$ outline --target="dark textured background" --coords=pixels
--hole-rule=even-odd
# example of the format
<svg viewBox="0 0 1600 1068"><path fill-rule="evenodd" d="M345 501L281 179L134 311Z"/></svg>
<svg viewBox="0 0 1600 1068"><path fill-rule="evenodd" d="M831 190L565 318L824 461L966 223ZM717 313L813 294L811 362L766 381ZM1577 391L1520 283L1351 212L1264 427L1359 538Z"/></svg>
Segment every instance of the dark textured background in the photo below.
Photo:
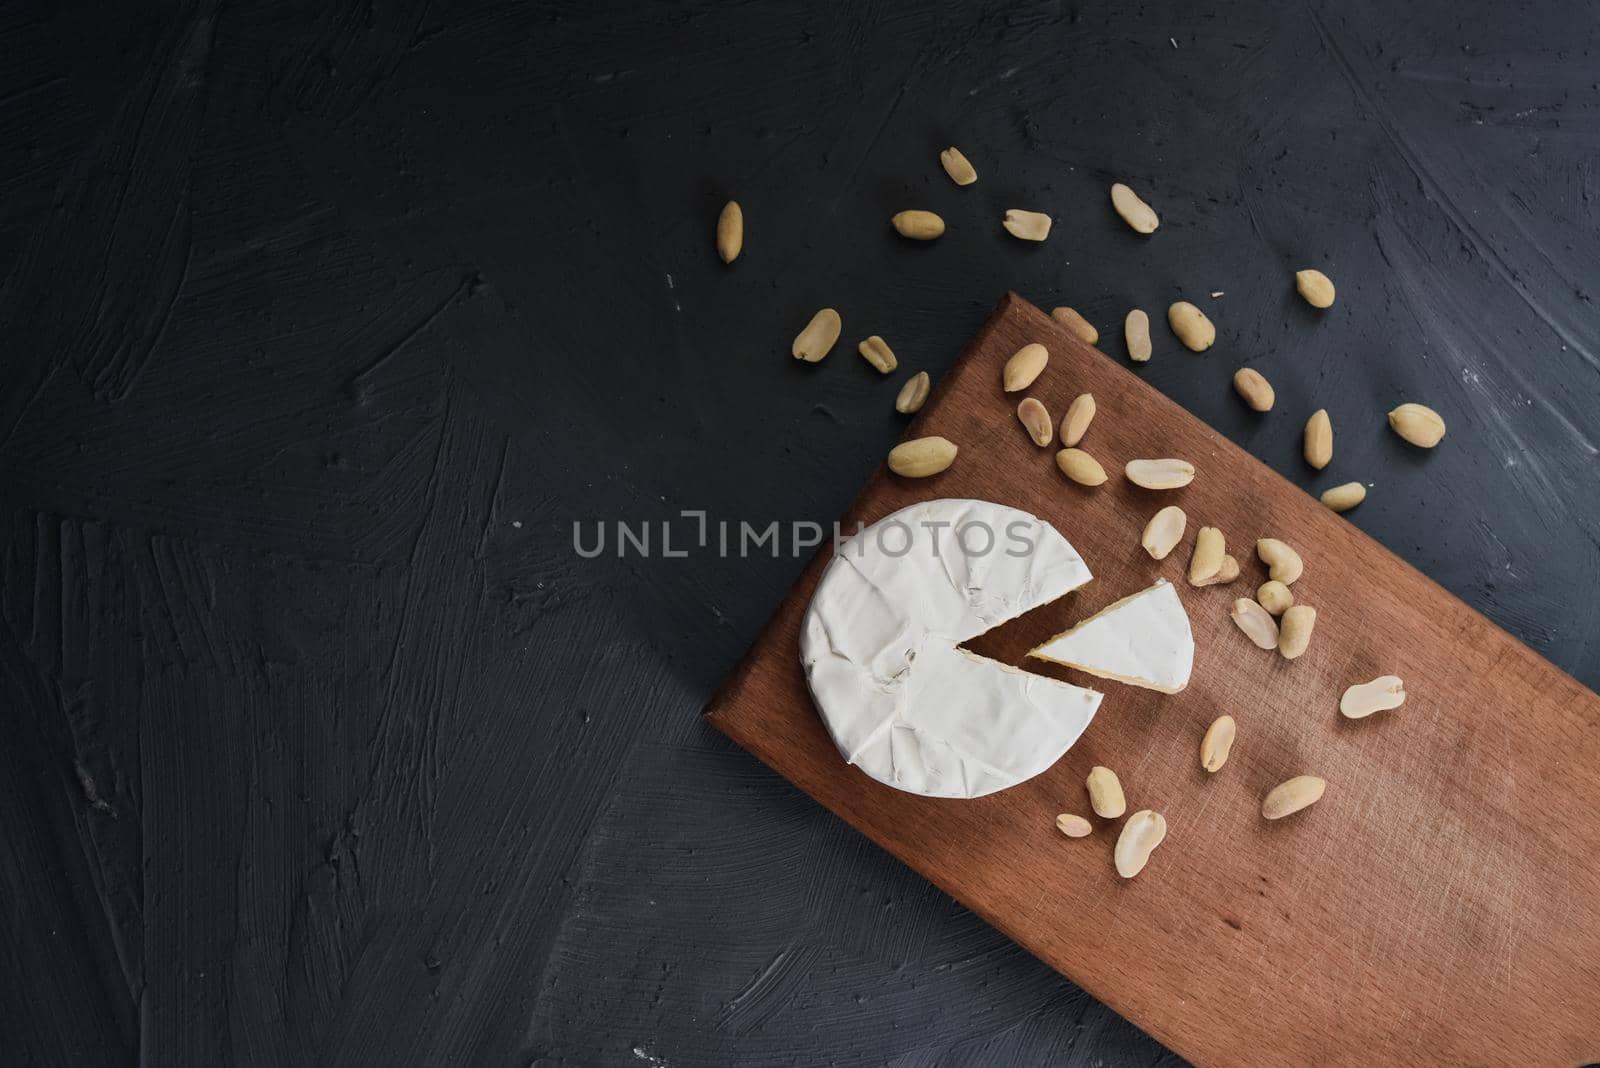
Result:
<svg viewBox="0 0 1600 1068"><path fill-rule="evenodd" d="M1352 520L1590 685L1600 682L1600 544L1596 197L1600 192L1600 28L1589 5L1486 0L1226 5L867 3L472 4L304 0L296 3L0 4L0 716L0 1044L13 1062L99 1064L1155 1064L1173 1059L707 729L697 714L802 566L799 558L576 559L574 519L833 519L899 433L894 390L852 353L856 339L882 332L910 370L946 368L1003 290L1078 306L1110 336L1126 308L1193 296L1219 324L1213 351L1187 354L1160 325L1149 380L1301 484L1376 483ZM1381 412L1408 397L1439 408L1451 434L1435 455L1414 454L1387 433ZM823 303L841 309L846 336L823 365L796 366L787 345ZM1333 413L1336 463L1314 480L1298 460L1300 422L1316 405ZM1162 214L1160 233L1142 241L1111 214L1106 185L1128 179ZM730 271L712 255L711 223L727 195L745 204L748 252ZM952 231L930 247L898 241L885 219L908 205L941 211ZM1276 383L1279 410L1251 418L1227 384L1244 361ZM1308 264L1337 280L1340 303L1318 316L1293 296L1289 271ZM1010 205L1057 216L1048 244L1020 245L997 225ZM949 142L968 151L982 180L957 190L935 162Z"/></svg>

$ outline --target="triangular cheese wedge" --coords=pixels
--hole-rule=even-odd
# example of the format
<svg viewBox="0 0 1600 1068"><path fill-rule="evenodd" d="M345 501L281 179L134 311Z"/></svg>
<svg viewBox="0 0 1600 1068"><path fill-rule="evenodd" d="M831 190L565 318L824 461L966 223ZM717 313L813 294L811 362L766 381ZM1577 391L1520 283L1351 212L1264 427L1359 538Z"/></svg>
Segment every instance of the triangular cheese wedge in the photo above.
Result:
<svg viewBox="0 0 1600 1068"><path fill-rule="evenodd" d="M1164 579L1149 588L1118 601L1092 617L1030 651L1028 655L1120 682L1170 693L1181 691L1189 681L1195 647L1188 619L1175 588Z"/></svg>

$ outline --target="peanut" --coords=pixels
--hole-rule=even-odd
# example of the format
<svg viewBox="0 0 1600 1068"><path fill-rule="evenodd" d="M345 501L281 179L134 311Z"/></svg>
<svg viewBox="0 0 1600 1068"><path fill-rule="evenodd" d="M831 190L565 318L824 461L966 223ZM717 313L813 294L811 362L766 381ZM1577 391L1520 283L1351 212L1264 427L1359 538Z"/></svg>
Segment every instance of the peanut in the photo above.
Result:
<svg viewBox="0 0 1600 1068"><path fill-rule="evenodd" d="M1233 384L1236 391L1252 410L1263 413L1271 410L1275 402L1275 391L1268 381L1257 371L1251 368L1241 368L1233 375Z"/></svg>
<svg viewBox="0 0 1600 1068"><path fill-rule="evenodd" d="M1218 571L1211 577L1203 580L1196 585L1203 587L1228 584L1236 580L1240 573L1240 566L1236 558L1230 554L1226 554Z"/></svg>
<svg viewBox="0 0 1600 1068"><path fill-rule="evenodd" d="M1067 328L1074 334L1089 344L1097 344L1099 337L1098 330L1073 308L1065 306L1053 308L1050 314L1053 319Z"/></svg>
<svg viewBox="0 0 1600 1068"><path fill-rule="evenodd" d="M1097 765L1092 768L1086 779L1086 787L1093 811L1103 818L1118 818L1126 812L1126 802L1120 781L1114 772L1106 767Z"/></svg>
<svg viewBox="0 0 1600 1068"><path fill-rule="evenodd" d="M1286 609L1279 624L1278 650L1285 659L1296 659L1305 652L1308 646L1316 620L1316 610L1310 606L1302 604L1295 604Z"/></svg>
<svg viewBox="0 0 1600 1068"><path fill-rule="evenodd" d="M1056 829L1069 838L1087 838L1094 833L1094 825L1080 815L1075 815L1070 812L1063 812L1056 819Z"/></svg>
<svg viewBox="0 0 1600 1068"><path fill-rule="evenodd" d="M1361 482L1348 482L1325 490L1320 497L1321 503L1336 513L1342 513L1355 507L1364 501L1366 494L1366 487Z"/></svg>
<svg viewBox="0 0 1600 1068"><path fill-rule="evenodd" d="M1262 816L1269 820L1280 819L1312 805L1322 797L1326 787L1325 779L1311 775L1300 775L1281 783L1269 792L1262 803Z"/></svg>
<svg viewBox="0 0 1600 1068"><path fill-rule="evenodd" d="M1236 724L1232 716L1222 715L1213 722L1203 736L1200 748L1200 759L1202 768L1209 773L1215 773L1225 764L1231 752L1231 748L1236 738Z"/></svg>
<svg viewBox="0 0 1600 1068"><path fill-rule="evenodd" d="M930 211L922 210L907 210L895 214L891 220L893 226L901 236L915 240L932 240L941 236L945 231L945 223L939 215Z"/></svg>
<svg viewBox="0 0 1600 1068"><path fill-rule="evenodd" d="M1202 311L1192 303L1181 301L1171 304L1168 310L1169 326L1187 348L1200 353L1213 345L1216 335L1215 327Z"/></svg>
<svg viewBox="0 0 1600 1068"><path fill-rule="evenodd" d="M1079 445L1096 413L1096 404L1092 394L1084 393L1076 397L1071 403L1061 423L1060 434L1062 444L1069 447Z"/></svg>
<svg viewBox="0 0 1600 1068"><path fill-rule="evenodd" d="M1044 241L1050 232L1052 219L1046 214L1019 209L1008 209L1004 214L1003 225L1009 234L1019 239L1038 242Z"/></svg>
<svg viewBox="0 0 1600 1068"><path fill-rule="evenodd" d="M1219 528L1204 526L1198 532L1193 553L1188 567L1188 581L1193 586L1200 586L1218 574L1222 567L1226 555L1224 538Z"/></svg>
<svg viewBox="0 0 1600 1068"><path fill-rule="evenodd" d="M1111 198L1115 211L1132 229L1141 234L1152 234L1159 227L1159 219L1156 213L1129 187L1121 182L1111 186Z"/></svg>
<svg viewBox="0 0 1600 1068"><path fill-rule="evenodd" d="M1008 360L1003 369L1002 383L1004 391L1013 392L1028 388L1039 376L1046 366L1049 356L1048 351L1042 344L1030 343L1019 350Z"/></svg>
<svg viewBox="0 0 1600 1068"><path fill-rule="evenodd" d="M1019 403L1017 410L1018 418L1035 444L1042 447L1049 446L1053 437L1053 422L1047 410L1041 402L1032 397L1028 397Z"/></svg>
<svg viewBox="0 0 1600 1068"><path fill-rule="evenodd" d="M1114 850L1114 863L1119 875L1125 879L1134 877L1145 867L1152 853L1165 838L1167 827L1164 817L1159 813L1149 810L1141 810L1128 819L1120 834Z"/></svg>
<svg viewBox="0 0 1600 1068"><path fill-rule="evenodd" d="M1269 569L1269 577L1286 585L1292 585L1303 573L1303 563L1298 554L1284 542L1278 539L1268 538L1257 540L1256 547L1258 556Z"/></svg>
<svg viewBox="0 0 1600 1068"><path fill-rule="evenodd" d="M958 148L951 146L941 152L940 161L943 168L952 181L959 186L966 186L977 182L977 175L973 166Z"/></svg>
<svg viewBox="0 0 1600 1068"><path fill-rule="evenodd" d="M892 350L881 336L873 335L858 344L858 353L880 373L887 374L897 369L898 361Z"/></svg>
<svg viewBox="0 0 1600 1068"><path fill-rule="evenodd" d="M1273 616L1281 616L1294 602L1293 594L1285 583L1277 580L1269 580L1257 589L1256 601Z"/></svg>
<svg viewBox="0 0 1600 1068"><path fill-rule="evenodd" d="M1175 505L1162 508L1146 523L1141 540L1142 547L1155 560L1164 560L1181 540L1186 526L1186 513Z"/></svg>
<svg viewBox="0 0 1600 1068"><path fill-rule="evenodd" d="M901 387L895 402L896 411L902 414L912 414L920 410L929 395L931 386L929 375L925 370L914 375Z"/></svg>
<svg viewBox="0 0 1600 1068"><path fill-rule="evenodd" d="M1142 309L1133 309L1126 316L1124 325L1125 341L1130 359L1136 362L1145 362L1150 359L1153 351L1149 328L1149 317Z"/></svg>
<svg viewBox="0 0 1600 1068"><path fill-rule="evenodd" d="M1324 469L1331 460L1333 445L1333 435L1330 418L1325 408L1314 412L1305 425L1303 433L1303 451L1306 462L1311 466L1319 470Z"/></svg>
<svg viewBox="0 0 1600 1068"><path fill-rule="evenodd" d="M1312 306L1319 309L1326 309L1335 302L1335 287L1325 274L1315 269L1305 269L1296 272L1296 287L1300 295Z"/></svg>
<svg viewBox="0 0 1600 1068"><path fill-rule="evenodd" d="M1165 458L1161 459L1138 459L1127 462L1124 475L1133 483L1143 488L1155 490L1169 490L1185 487L1193 481L1195 470L1192 464L1181 459Z"/></svg>
<svg viewBox="0 0 1600 1068"><path fill-rule="evenodd" d="M941 436L929 436L905 441L894 447L889 454L887 463L891 471L900 476L910 478L928 477L946 470L953 462L958 452L958 446Z"/></svg>
<svg viewBox="0 0 1600 1068"><path fill-rule="evenodd" d="M1089 820L1076 814L1063 813L1056 816L1056 826L1063 835L1073 838L1085 837L1092 833L1093 827Z"/></svg>
<svg viewBox="0 0 1600 1068"><path fill-rule="evenodd" d="M1388 421L1391 427L1402 439L1415 446L1423 448L1434 448L1445 435L1446 429L1441 416L1432 409L1418 403L1405 403L1388 412Z"/></svg>
<svg viewBox="0 0 1600 1068"><path fill-rule="evenodd" d="M1260 649L1269 650L1277 648L1279 641L1279 627L1277 622L1265 608L1254 600L1247 598L1239 598L1234 602L1231 617L1240 630Z"/></svg>
<svg viewBox="0 0 1600 1068"><path fill-rule="evenodd" d="M1390 675L1380 677L1363 684L1354 685L1348 688L1341 697L1340 711L1343 716L1352 719L1366 718L1376 712L1390 710L1398 707L1405 701L1406 695L1403 682L1399 677Z"/></svg>
<svg viewBox="0 0 1600 1068"><path fill-rule="evenodd" d="M716 228L716 246L719 256L725 264L730 264L741 254L744 235L744 223L741 206L734 200L726 203L719 216Z"/></svg>
<svg viewBox="0 0 1600 1068"><path fill-rule="evenodd" d="M842 328L842 323L838 312L831 308L823 308L816 313L804 329L796 337L792 346L792 353L795 358L808 362L818 362L826 356L838 339Z"/></svg>
<svg viewBox="0 0 1600 1068"><path fill-rule="evenodd" d="M1092 487L1101 486L1108 478L1102 466L1089 453L1077 448L1065 448L1056 453L1056 461L1059 469L1071 480L1081 485Z"/></svg>

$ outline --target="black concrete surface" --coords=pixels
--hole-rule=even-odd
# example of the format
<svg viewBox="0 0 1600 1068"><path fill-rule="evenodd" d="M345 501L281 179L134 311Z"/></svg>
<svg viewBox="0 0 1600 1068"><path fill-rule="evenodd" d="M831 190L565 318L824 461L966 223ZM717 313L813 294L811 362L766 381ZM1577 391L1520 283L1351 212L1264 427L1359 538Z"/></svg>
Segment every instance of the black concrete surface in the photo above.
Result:
<svg viewBox="0 0 1600 1068"><path fill-rule="evenodd" d="M1355 478L1374 486L1351 520L1591 686L1600 680L1600 545L1596 198L1600 191L1600 25L1582 3L1165 3L431 3L421 0L209 3L0 5L0 709L0 1049L26 1064L1145 1065L1177 1061L703 726L698 713L804 564L799 555L580 558L573 522L671 520L682 548L701 509L711 522L831 521L900 433L894 390L852 352L859 337L881 332L911 369L943 370L1005 290L1078 307L1113 338L1124 310L1191 297L1214 315L1220 340L1204 357L1181 351L1161 326L1148 380L1310 490ZM1381 413L1405 398L1432 403L1451 426L1436 454L1418 455L1388 435ZM796 366L788 342L821 304L842 311L846 337L824 364ZM1164 225L1145 241L1112 216L1105 188L1120 177L1145 192ZM1319 405L1333 414L1336 462L1315 477L1298 460L1300 422ZM750 221L746 255L730 270L712 255L712 221L731 195ZM898 240L885 220L909 205L942 212L951 232L927 247ZM1289 271L1309 264L1337 280L1339 304L1318 316L1293 296ZM1228 388L1244 362L1277 384L1279 411L1254 418ZM1013 205L1056 216L1048 243L1024 247L998 227ZM950 142L969 153L982 180L958 190L935 162Z"/></svg>

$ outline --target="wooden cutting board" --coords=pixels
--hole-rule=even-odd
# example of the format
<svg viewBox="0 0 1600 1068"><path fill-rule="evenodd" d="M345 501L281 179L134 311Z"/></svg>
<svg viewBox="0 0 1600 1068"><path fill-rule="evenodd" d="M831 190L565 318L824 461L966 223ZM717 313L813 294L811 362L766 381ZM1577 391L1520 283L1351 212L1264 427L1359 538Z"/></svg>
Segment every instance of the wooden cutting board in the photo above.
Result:
<svg viewBox="0 0 1600 1068"><path fill-rule="evenodd" d="M1109 358L1069 334L1025 300L1008 295L907 430L908 437L939 433L962 447L954 467L931 480L901 480L880 466L843 520L848 530L921 499L979 497L1036 513L1065 534L1096 574L1091 584L969 643L974 651L1103 691L1106 699L1084 737L1049 772L1010 790L975 801L930 800L882 786L843 762L812 706L798 657L799 624L832 545L812 562L707 711L712 722L755 755L1056 969L1185 1057L1201 1065L1581 1064L1600 1058L1600 698ZM1162 695L1023 660L1029 647L1162 576L1177 584L1196 633L1192 683L1180 695ZM1112 475L1098 490L1071 485L1023 432L999 383L1004 360L1032 340L1048 346L1051 362L1032 390L1058 419L1074 395L1093 392L1099 412L1083 444ZM1252 544L1266 535L1287 539L1307 563L1294 595L1319 610L1310 650L1294 663L1253 647L1228 618L1231 604L1267 579ZM1093 836L1068 841L1053 826L1057 812L1089 813L1083 779L1096 763L1119 772L1132 809L1164 812L1170 834L1140 877L1120 881L1110 860L1120 821L1097 820ZM1198 525L1219 526L1244 571L1233 585L1194 590L1183 576ZM1346 722L1336 708L1345 687L1386 673L1403 677L1409 697L1399 710ZM1279 822L1263 821L1259 802L1273 785L1297 773L1318 773L1330 784L1320 804ZM1167 494L1138 489L1120 475L1128 458L1188 458L1199 472L1192 486ZM1138 546L1145 520L1171 502L1191 517L1183 545L1158 564ZM1232 759L1213 777L1201 772L1196 751L1207 724L1224 712L1239 721Z"/></svg>

